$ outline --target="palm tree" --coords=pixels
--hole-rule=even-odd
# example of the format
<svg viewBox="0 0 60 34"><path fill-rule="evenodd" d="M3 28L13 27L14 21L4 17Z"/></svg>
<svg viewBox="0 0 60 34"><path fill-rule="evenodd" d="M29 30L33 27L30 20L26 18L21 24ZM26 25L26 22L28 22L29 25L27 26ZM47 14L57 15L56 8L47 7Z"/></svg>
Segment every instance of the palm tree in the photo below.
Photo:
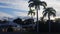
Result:
<svg viewBox="0 0 60 34"><path fill-rule="evenodd" d="M50 16L51 16L55 17L56 15L56 10L54 8L50 7L46 8L43 12L43 16L42 20L45 16L46 18L46 15L48 15L49 25L49 33L50 31Z"/></svg>
<svg viewBox="0 0 60 34"><path fill-rule="evenodd" d="M39 25L38 20L38 10L40 10L40 6L43 6L45 8L47 6L46 2L38 0L29 0L28 4L29 2L29 7L34 7L35 8L37 12L36 11L37 15L37 32L38 30L38 23Z"/></svg>
<svg viewBox="0 0 60 34"><path fill-rule="evenodd" d="M30 12L29 10L28 15L32 15L31 16L32 19L34 14L35 16L35 14L34 10L30 9Z"/></svg>
<svg viewBox="0 0 60 34"><path fill-rule="evenodd" d="M34 20L33 17L34 15L35 17L35 14L34 9L33 11L30 7L30 12L29 10L28 15L31 15L31 19L30 23L34 24L33 23L34 21L32 20ZM34 29L33 25L32 27ZM30 20L30 19L29 18L29 20Z"/></svg>

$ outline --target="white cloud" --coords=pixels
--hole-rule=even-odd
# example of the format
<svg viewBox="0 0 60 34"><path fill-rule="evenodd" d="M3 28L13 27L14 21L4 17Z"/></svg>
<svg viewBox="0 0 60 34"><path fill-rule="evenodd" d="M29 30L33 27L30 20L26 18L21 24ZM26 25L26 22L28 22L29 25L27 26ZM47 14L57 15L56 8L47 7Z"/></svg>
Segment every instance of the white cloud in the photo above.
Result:
<svg viewBox="0 0 60 34"><path fill-rule="evenodd" d="M17 16L23 16L21 17L27 16L27 12L19 12L15 11L14 14Z"/></svg>
<svg viewBox="0 0 60 34"><path fill-rule="evenodd" d="M3 12L0 12L0 17L11 17L12 19L13 16Z"/></svg>
<svg viewBox="0 0 60 34"><path fill-rule="evenodd" d="M5 7L11 8L18 9L28 10L28 1L18 0L0 0L1 3L12 4L9 6L2 6Z"/></svg>
<svg viewBox="0 0 60 34"><path fill-rule="evenodd" d="M27 1L21 1L13 4L14 6L13 7L17 9L29 10L28 9L28 5Z"/></svg>

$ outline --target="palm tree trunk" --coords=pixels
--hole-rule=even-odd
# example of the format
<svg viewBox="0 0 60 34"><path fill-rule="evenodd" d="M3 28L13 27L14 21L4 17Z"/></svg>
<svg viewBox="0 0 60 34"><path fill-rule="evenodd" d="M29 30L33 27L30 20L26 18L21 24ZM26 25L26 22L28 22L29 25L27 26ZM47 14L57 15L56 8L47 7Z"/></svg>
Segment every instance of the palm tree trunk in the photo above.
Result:
<svg viewBox="0 0 60 34"><path fill-rule="evenodd" d="M37 26L37 32L39 32L38 23L39 25L38 20L38 6L36 9L37 13L36 17L37 15L37 24L36 22Z"/></svg>
<svg viewBox="0 0 60 34"><path fill-rule="evenodd" d="M50 16L48 16L49 24L49 32L51 32L51 31L50 28L51 30L50 25Z"/></svg>
<svg viewBox="0 0 60 34"><path fill-rule="evenodd" d="M33 16L31 12L31 19L33 19ZM34 28L32 24L32 26L33 30ZM33 24L33 22L31 23Z"/></svg>

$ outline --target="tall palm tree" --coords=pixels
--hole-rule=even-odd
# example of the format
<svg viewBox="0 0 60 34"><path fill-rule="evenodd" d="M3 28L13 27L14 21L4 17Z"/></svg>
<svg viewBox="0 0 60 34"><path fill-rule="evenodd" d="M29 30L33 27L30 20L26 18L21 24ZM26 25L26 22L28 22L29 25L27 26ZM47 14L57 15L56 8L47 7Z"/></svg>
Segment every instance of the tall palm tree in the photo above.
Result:
<svg viewBox="0 0 60 34"><path fill-rule="evenodd" d="M28 15L32 15L31 16L32 19L34 14L35 16L35 14L34 10L30 9L28 12Z"/></svg>
<svg viewBox="0 0 60 34"><path fill-rule="evenodd" d="M50 31L50 16L51 16L55 17L56 15L56 10L54 8L50 7L46 8L43 12L43 16L42 20L45 16L46 18L46 15L48 15L49 25L49 33Z"/></svg>
<svg viewBox="0 0 60 34"><path fill-rule="evenodd" d="M45 8L47 6L46 2L38 0L29 0L28 3L29 3L29 7L34 7L35 8L37 12L36 11L37 15L37 32L38 30L38 23L39 25L38 20L38 10L40 10L40 6L43 6Z"/></svg>
<svg viewBox="0 0 60 34"><path fill-rule="evenodd" d="M31 19L33 19L34 21L33 16L35 16L35 14L34 10L31 9L31 7L29 7L30 11L29 9L28 15L31 15ZM33 23L33 21L31 20L32 21L32 25ZM34 29L33 25L32 27Z"/></svg>
<svg viewBox="0 0 60 34"><path fill-rule="evenodd" d="M28 4L29 2L29 7L35 7L35 8L37 12L37 21L38 19L38 10L40 10L40 6L43 6L45 8L47 6L46 2L38 0L29 0Z"/></svg>

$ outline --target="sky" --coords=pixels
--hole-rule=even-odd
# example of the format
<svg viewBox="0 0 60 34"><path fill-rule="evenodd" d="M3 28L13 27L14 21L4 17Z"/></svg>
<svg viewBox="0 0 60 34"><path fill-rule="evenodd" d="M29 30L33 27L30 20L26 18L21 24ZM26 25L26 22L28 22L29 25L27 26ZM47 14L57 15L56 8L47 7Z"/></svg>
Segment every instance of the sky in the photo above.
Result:
<svg viewBox="0 0 60 34"><path fill-rule="evenodd" d="M29 17L27 14L29 10L28 5L28 1L30 0L0 0L0 18L3 17L12 17L10 18L19 17ZM47 7L52 7L56 10L57 14L56 12L56 17L60 17L60 3L59 5L60 1L60 0L42 0L40 1L45 1L47 3ZM38 13L40 19L41 16L42 18L42 14L43 8L41 5L40 9L41 8L39 11L39 15ZM36 15L33 17L36 18ZM53 17L52 18L53 20Z"/></svg>

